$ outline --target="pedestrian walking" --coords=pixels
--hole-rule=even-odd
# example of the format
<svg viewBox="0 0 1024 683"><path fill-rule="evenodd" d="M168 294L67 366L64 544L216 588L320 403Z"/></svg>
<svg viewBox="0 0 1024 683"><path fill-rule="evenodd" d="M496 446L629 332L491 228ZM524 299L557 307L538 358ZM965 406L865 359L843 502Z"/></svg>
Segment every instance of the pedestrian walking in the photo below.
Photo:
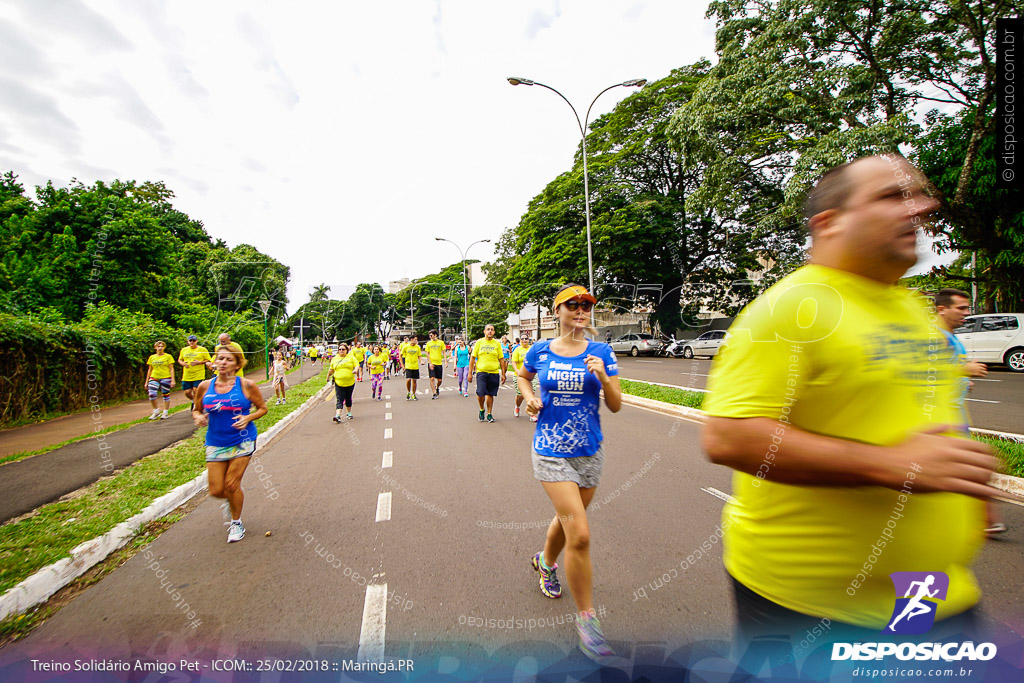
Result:
<svg viewBox="0 0 1024 683"><path fill-rule="evenodd" d="M942 323L942 331L947 343L947 351L949 360L957 370L959 377L959 391L957 397L957 404L962 414L962 431L966 437L970 439L970 421L966 406L966 397L972 386L971 378L984 378L988 371L986 364L976 361L968 361L966 349L954 333L963 323L970 310L970 297L965 291L951 288L943 288L937 293L934 300L936 313ZM1007 531L1007 527L999 518L994 500L988 499L986 503L986 518L985 531L989 536Z"/></svg>
<svg viewBox="0 0 1024 683"><path fill-rule="evenodd" d="M403 370L406 376L407 400L418 400L416 395L419 372L420 359L423 354L422 350L418 343L418 339L417 335L411 335L409 342L404 345L400 358Z"/></svg>
<svg viewBox="0 0 1024 683"><path fill-rule="evenodd" d="M469 397L469 378L470 350L465 341L460 338L456 338L454 347L452 353L459 393L465 397Z"/></svg>
<svg viewBox="0 0 1024 683"><path fill-rule="evenodd" d="M161 340L154 343L154 353L147 358L147 374L144 384L153 410L148 420L169 419L170 393L175 386L174 367L175 361L173 357L165 352L166 346L165 342ZM158 405L157 399L158 393L163 399L163 408L162 413Z"/></svg>
<svg viewBox="0 0 1024 683"><path fill-rule="evenodd" d="M470 383L476 374L476 393L478 400L479 408L478 421L493 423L493 403L500 386L506 379L507 364L504 357L500 341L494 338L495 330L493 325L487 324L485 328L485 336L474 344L471 354L468 373Z"/></svg>
<svg viewBox="0 0 1024 683"><path fill-rule="evenodd" d="M336 414L332 420L339 424L342 420L342 408L346 409L346 419L353 420L352 409L352 400L358 365L355 356L351 353L347 344L342 343L338 348L338 352L332 361L330 368L330 374L333 378L335 383L336 405Z"/></svg>
<svg viewBox="0 0 1024 683"><path fill-rule="evenodd" d="M437 330L429 330L429 341L424 344L428 362L428 373L430 380L430 384L432 391L432 400L438 398L443 378L443 370L447 365L447 361L445 351L445 343L439 339Z"/></svg>
<svg viewBox="0 0 1024 683"><path fill-rule="evenodd" d="M534 343L525 355L518 373L518 385L526 401L527 412L538 419L532 442L532 459L535 478L540 481L554 508L555 514L547 530L543 550L533 556L531 565L538 573L541 592L547 597L558 598L562 592L556 573L558 556L564 549L566 577L577 609L576 622L580 648L589 658L597 660L614 654L606 639L594 608L592 591L593 575L590 557L590 529L586 511L598 487L604 460L603 441L599 413L602 390L608 410L618 413L622 404L616 356L608 344L589 340L586 336L595 299L582 285L568 284L556 292L551 309L559 324L559 337ZM533 389L534 377L539 379L539 396Z"/></svg>
<svg viewBox="0 0 1024 683"><path fill-rule="evenodd" d="M379 401L381 400L386 366L390 359L387 350L378 345L374 345L367 359L371 381L371 398L375 398Z"/></svg>
<svg viewBox="0 0 1024 683"><path fill-rule="evenodd" d="M286 391L287 387L286 372L286 366L283 353L278 350L275 354L272 371L272 386L274 387L276 399L275 405L286 404Z"/></svg>
<svg viewBox="0 0 1024 683"><path fill-rule="evenodd" d="M922 190L926 179L900 155L861 158L827 171L807 197L805 213L811 237L810 262L776 283L742 311L730 328L727 351L715 357L709 377L703 445L710 461L733 468L732 496L722 512L723 558L736 601L736 641L742 652L757 637L757 675L764 660L793 662L792 643L827 621L831 628L822 640L876 640L893 616L893 572L944 571L949 585L927 639L937 641L973 627L980 591L970 566L983 541L984 500L1001 493L988 484L997 462L986 445L963 437L956 367L929 357L946 344L923 299L897 283L917 261L917 229L938 204Z"/></svg>
<svg viewBox="0 0 1024 683"><path fill-rule="evenodd" d="M390 379L399 373L400 363L400 350L397 342L392 342L389 352L389 358L388 371L386 379Z"/></svg>
<svg viewBox="0 0 1024 683"><path fill-rule="evenodd" d="M186 397L192 404L190 410L194 408L195 390L206 378L206 367L212 367L212 358L206 348L198 344L197 335L189 335L187 339L188 344L179 351L178 364L183 367L182 382L182 388Z"/></svg>
<svg viewBox="0 0 1024 683"><path fill-rule="evenodd" d="M268 412L257 383L236 375L246 365L246 359L240 351L225 345L216 352L214 363L216 374L214 378L201 383L197 390L200 400L193 406L192 417L197 426L208 426L206 437L206 458L209 492L212 497L226 499L227 523L229 527L227 542L232 543L244 539L245 529L241 518L244 500L241 482L251 456L255 453L258 433L254 422Z"/></svg>
<svg viewBox="0 0 1024 683"><path fill-rule="evenodd" d="M362 346L362 342L357 338L350 352L355 358L356 362L358 363L357 370L357 382L363 382L363 373L365 366L366 348Z"/></svg>

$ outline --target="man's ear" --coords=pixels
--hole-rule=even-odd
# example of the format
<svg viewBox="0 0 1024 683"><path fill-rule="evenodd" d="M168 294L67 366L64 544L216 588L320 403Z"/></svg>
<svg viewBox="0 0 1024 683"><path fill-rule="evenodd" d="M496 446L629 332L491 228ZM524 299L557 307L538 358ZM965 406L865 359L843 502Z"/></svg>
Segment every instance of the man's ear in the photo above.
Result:
<svg viewBox="0 0 1024 683"><path fill-rule="evenodd" d="M835 209L827 209L811 217L807 223L813 239L828 233L830 229L834 226L835 221L839 214L839 211Z"/></svg>

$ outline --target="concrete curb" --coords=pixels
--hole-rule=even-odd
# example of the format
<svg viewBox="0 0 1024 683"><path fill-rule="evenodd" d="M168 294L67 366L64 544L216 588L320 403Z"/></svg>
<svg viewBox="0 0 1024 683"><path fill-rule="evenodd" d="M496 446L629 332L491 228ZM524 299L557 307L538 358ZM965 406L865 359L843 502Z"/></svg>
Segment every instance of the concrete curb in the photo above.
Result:
<svg viewBox="0 0 1024 683"><path fill-rule="evenodd" d="M679 417L704 423L708 415L705 411L622 393L622 399L624 403L646 408L673 417ZM992 485L1009 493L1024 496L1024 478L997 473L993 476ZM972 433L1024 444L1024 434L1009 433L982 429L971 428ZM639 382L641 380L630 380Z"/></svg>
<svg viewBox="0 0 1024 683"><path fill-rule="evenodd" d="M207 476L205 471L192 480L179 486L155 500L141 512L119 524L102 536L86 541L72 549L69 556L39 570L0 596L0 620L24 611L47 600L56 592L69 584L136 536L140 528L180 506L208 487ZM330 388L329 383L264 433L258 436L257 449L267 447L292 427L299 417L305 414L324 398Z"/></svg>

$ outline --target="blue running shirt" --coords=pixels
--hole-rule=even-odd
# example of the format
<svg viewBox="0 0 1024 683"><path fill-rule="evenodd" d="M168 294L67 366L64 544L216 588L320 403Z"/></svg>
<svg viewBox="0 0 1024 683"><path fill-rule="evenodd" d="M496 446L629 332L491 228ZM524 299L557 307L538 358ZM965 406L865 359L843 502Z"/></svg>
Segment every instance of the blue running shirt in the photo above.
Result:
<svg viewBox="0 0 1024 683"><path fill-rule="evenodd" d="M608 376L618 376L617 358L608 344L590 341L582 354L572 357L562 357L550 351L550 339L532 344L523 361L527 371L536 373L540 388L540 397L543 403L533 441L533 449L540 455L554 457L594 456L603 441L598 411L600 400L601 382L586 369L586 355L594 355L603 359Z"/></svg>

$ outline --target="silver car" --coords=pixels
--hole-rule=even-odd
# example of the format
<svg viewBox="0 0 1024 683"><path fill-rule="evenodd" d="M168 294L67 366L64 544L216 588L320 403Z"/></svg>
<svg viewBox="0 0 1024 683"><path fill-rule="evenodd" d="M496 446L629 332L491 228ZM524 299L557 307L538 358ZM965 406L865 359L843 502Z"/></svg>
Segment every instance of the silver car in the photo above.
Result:
<svg viewBox="0 0 1024 683"><path fill-rule="evenodd" d="M727 332L724 330L714 330L703 333L697 338L682 345L681 356L688 359L698 356L703 356L712 357L716 355L725 341Z"/></svg>
<svg viewBox="0 0 1024 683"><path fill-rule="evenodd" d="M661 343L650 334L638 333L630 333L622 336L610 342L612 349L617 353L627 353L631 356L635 357L641 355L654 355L661 349Z"/></svg>

